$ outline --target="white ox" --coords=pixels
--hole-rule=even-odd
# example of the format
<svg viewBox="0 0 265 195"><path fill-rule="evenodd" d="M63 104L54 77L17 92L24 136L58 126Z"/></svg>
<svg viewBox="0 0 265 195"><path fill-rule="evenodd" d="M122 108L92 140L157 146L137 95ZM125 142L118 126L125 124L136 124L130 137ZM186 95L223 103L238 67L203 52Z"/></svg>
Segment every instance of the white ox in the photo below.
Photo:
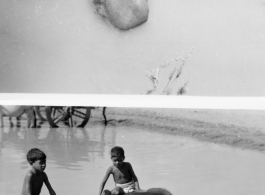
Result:
<svg viewBox="0 0 265 195"><path fill-rule="evenodd" d="M26 113L27 117L27 126L30 127L32 121L33 127L36 127L36 119L35 115L34 106L28 106L10 105L0 105L0 127L2 127L4 126L3 117L18 117L22 115L24 113Z"/></svg>

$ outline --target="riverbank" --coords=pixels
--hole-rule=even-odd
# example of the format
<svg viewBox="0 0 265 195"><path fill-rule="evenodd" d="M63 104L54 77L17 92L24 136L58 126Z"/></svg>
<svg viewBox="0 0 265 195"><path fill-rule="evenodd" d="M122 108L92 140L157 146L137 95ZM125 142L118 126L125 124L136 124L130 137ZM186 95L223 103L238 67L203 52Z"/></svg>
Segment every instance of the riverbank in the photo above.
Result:
<svg viewBox="0 0 265 195"><path fill-rule="evenodd" d="M109 121L107 125L141 126L146 127L153 130L183 136L188 136L196 139L202 141L212 142L222 144L226 144L232 146L241 148L261 151L265 151L265 111L235 110L217 110L183 109L165 109L143 108L106 108L106 115ZM92 118L104 119L103 118L101 109L96 109L92 111Z"/></svg>

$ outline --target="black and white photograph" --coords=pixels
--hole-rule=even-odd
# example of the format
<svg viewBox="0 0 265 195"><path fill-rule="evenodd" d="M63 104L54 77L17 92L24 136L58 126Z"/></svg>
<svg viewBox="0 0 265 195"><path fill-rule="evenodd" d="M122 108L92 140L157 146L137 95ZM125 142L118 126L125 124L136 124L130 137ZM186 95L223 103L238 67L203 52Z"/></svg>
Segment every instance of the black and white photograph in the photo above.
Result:
<svg viewBox="0 0 265 195"><path fill-rule="evenodd" d="M28 158L31 149L37 149L43 152L46 158L43 168L49 179L49 183L55 193L49 193L48 188L43 184L40 194L76 194L80 195L93 194L109 194L150 195L201 194L207 195L214 194L262 194L265 189L264 185L265 171L265 127L265 111L241 110L194 109L132 108L106 108L47 107L40 106L36 107L23 107L28 112L21 114L18 118L8 116L4 117L0 135L0 172L0 192L7 195L26 194L24 179L32 169L38 169ZM2 106L0 110L11 111L22 109L22 106ZM35 127L30 114L32 110L37 111ZM123 149L123 157L112 154ZM124 184L124 188L117 185ZM114 167L117 171L111 172ZM33 182L27 186L35 185ZM86 118L88 122L84 125Z"/></svg>
<svg viewBox="0 0 265 195"><path fill-rule="evenodd" d="M263 194L265 190L265 89L265 1L259 0L129 0L0 0L0 195L126 195L213 195L238 195Z"/></svg>

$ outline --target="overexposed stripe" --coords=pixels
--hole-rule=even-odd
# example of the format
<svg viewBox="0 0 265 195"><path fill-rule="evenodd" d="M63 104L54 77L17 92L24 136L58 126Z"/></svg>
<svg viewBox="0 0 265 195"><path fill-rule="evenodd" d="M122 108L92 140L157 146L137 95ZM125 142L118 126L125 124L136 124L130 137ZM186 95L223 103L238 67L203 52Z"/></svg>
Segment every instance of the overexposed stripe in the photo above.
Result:
<svg viewBox="0 0 265 195"><path fill-rule="evenodd" d="M265 97L211 97L189 96L173 96L151 95L108 95L88 94L84 95L78 94L22 94L1 93L0 96L0 105L35 105L58 106L77 106L120 107L138 107L161 108L191 108L214 109L240 109L261 110L265 110Z"/></svg>

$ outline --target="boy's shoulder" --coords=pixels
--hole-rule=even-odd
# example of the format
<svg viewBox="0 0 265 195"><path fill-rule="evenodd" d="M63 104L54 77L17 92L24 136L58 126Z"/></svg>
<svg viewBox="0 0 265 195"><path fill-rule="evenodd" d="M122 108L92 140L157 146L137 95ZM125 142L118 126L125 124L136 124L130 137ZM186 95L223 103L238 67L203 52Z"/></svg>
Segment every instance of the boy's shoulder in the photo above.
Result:
<svg viewBox="0 0 265 195"><path fill-rule="evenodd" d="M131 168L131 164L128 162L123 162L125 166L129 168L130 166Z"/></svg>
<svg viewBox="0 0 265 195"><path fill-rule="evenodd" d="M35 174L33 170L28 170L25 176L25 181L31 181L33 179L34 181L34 178Z"/></svg>
<svg viewBox="0 0 265 195"><path fill-rule="evenodd" d="M28 170L27 174L26 172L26 177L31 177L36 174L35 173L31 168L30 170Z"/></svg>
<svg viewBox="0 0 265 195"><path fill-rule="evenodd" d="M109 172L112 172L116 167L113 165L111 165L108 169Z"/></svg>
<svg viewBox="0 0 265 195"><path fill-rule="evenodd" d="M111 172L117 169L118 168L113 165L111 165L108 169L109 172ZM124 168L130 168L131 166L132 165L128 162L123 162L124 166Z"/></svg>
<svg viewBox="0 0 265 195"><path fill-rule="evenodd" d="M39 174L35 174L37 173L32 169L31 169L27 172L26 177L30 178L36 176L40 176L44 178L44 179L48 177L47 176L45 172L40 172Z"/></svg>

